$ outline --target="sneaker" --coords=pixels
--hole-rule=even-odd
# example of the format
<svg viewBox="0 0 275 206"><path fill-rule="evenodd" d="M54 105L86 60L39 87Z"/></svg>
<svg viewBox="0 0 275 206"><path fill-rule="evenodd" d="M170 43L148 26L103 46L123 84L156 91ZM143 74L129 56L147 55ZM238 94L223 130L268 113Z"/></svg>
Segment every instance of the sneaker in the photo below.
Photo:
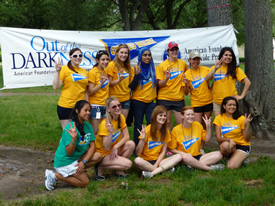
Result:
<svg viewBox="0 0 275 206"><path fill-rule="evenodd" d="M45 174L45 186L49 191L54 189L54 185L56 184L57 180L54 174L54 172L55 171L46 169Z"/></svg>
<svg viewBox="0 0 275 206"><path fill-rule="evenodd" d="M166 156L172 156L174 154L172 152L168 151L166 152Z"/></svg>
<svg viewBox="0 0 275 206"><path fill-rule="evenodd" d="M94 167L96 179L100 181L105 181L106 180L105 176L101 175L100 177L98 174L98 166L97 165Z"/></svg>
<svg viewBox="0 0 275 206"><path fill-rule="evenodd" d="M246 166L249 162L248 158L246 158L242 163L243 166Z"/></svg>
<svg viewBox="0 0 275 206"><path fill-rule="evenodd" d="M224 164L217 164L209 166L211 167L211 170L224 170L225 166Z"/></svg>
<svg viewBox="0 0 275 206"><path fill-rule="evenodd" d="M145 178L152 178L153 176L152 172L146 171L142 171L142 176Z"/></svg>
<svg viewBox="0 0 275 206"><path fill-rule="evenodd" d="M205 153L206 152L202 149L200 149L200 152L203 156Z"/></svg>
<svg viewBox="0 0 275 206"><path fill-rule="evenodd" d="M176 172L175 171L175 167L172 167L169 171L172 173Z"/></svg>

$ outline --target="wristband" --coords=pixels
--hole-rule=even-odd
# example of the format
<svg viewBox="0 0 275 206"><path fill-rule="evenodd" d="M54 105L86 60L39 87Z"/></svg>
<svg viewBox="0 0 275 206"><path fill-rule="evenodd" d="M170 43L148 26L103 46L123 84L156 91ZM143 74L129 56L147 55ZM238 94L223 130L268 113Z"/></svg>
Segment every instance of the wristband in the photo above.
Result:
<svg viewBox="0 0 275 206"><path fill-rule="evenodd" d="M75 145L76 143L77 142L73 143L71 140L71 144Z"/></svg>
<svg viewBox="0 0 275 206"><path fill-rule="evenodd" d="M82 161L86 167L87 162L84 158Z"/></svg>

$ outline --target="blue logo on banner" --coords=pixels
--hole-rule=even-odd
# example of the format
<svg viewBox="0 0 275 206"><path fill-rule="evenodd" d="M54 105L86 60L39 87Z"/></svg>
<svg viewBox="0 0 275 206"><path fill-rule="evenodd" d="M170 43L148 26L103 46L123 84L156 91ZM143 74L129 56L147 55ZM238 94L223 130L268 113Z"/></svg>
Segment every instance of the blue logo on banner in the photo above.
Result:
<svg viewBox="0 0 275 206"><path fill-rule="evenodd" d="M110 39L101 39L100 41L104 43L105 47L105 49L109 52L111 60L113 60L115 56L117 46L121 44L127 44L130 50L130 55L131 59L133 59L138 56L139 50L140 49L144 47L150 48L158 43L163 41L169 38L171 36L161 36L159 37L152 37L134 38L130 38Z"/></svg>
<svg viewBox="0 0 275 206"><path fill-rule="evenodd" d="M222 79L226 77L228 75L220 74L214 74L214 81L217 81Z"/></svg>
<svg viewBox="0 0 275 206"><path fill-rule="evenodd" d="M201 78L201 79L193 81L191 83L194 89L197 89L205 79L206 78Z"/></svg>
<svg viewBox="0 0 275 206"><path fill-rule="evenodd" d="M238 126L226 127L222 126L221 129L221 131L223 135L236 129L238 129Z"/></svg>
<svg viewBox="0 0 275 206"><path fill-rule="evenodd" d="M108 85L109 81L108 78L103 84L101 87L102 88L106 87ZM101 81L98 82L101 83Z"/></svg>
<svg viewBox="0 0 275 206"><path fill-rule="evenodd" d="M171 72L171 75L170 80L171 80L177 77L182 73L184 72L182 71L177 71L175 72Z"/></svg>
<svg viewBox="0 0 275 206"><path fill-rule="evenodd" d="M120 136L121 132L122 131L118 131L118 132L112 135L112 142L116 141L116 139Z"/></svg>
<svg viewBox="0 0 275 206"><path fill-rule="evenodd" d="M165 143L163 142L153 141L149 141L148 143L148 147L149 149L153 149L153 148L161 145Z"/></svg>
<svg viewBox="0 0 275 206"><path fill-rule="evenodd" d="M86 77L78 74L74 74L73 72L72 77L74 82L77 81L78 81L88 78Z"/></svg>
<svg viewBox="0 0 275 206"><path fill-rule="evenodd" d="M185 150L187 150L200 138L194 138L196 139L192 139L187 141L182 142L183 146L184 146Z"/></svg>

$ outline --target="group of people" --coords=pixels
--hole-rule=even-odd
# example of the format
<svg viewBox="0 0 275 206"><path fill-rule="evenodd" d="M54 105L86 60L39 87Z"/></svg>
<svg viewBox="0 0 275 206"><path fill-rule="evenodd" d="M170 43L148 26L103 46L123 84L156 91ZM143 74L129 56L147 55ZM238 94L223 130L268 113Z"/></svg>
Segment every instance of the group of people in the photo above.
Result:
<svg viewBox="0 0 275 206"><path fill-rule="evenodd" d="M175 166L181 162L191 167L208 171L224 169L225 165L218 163L223 157L227 157L227 167L233 169L240 167L243 161L249 156L251 149L250 144L249 125L252 120L250 115L241 115L238 110L238 100L244 98L251 83L245 74L237 65L235 54L231 48L225 47L220 51L219 58L211 69L200 65L200 53L195 50L189 54L189 68L185 61L178 58L179 50L178 43L170 42L167 48L167 59L156 67L154 64L151 51L146 47L139 50L137 66L131 67L130 59L130 50L126 44L120 44L117 48L114 60L109 63L109 55L107 51L103 50L98 51L94 68L88 72L79 66L81 64L83 55L80 49L76 48L70 51L70 60L67 65L62 66L60 58L56 63L56 74L53 81L53 89L58 89L63 84L61 95L58 102L57 111L63 131L59 145L55 154L54 163L55 171L46 169L45 174L45 185L48 190L53 190L58 180L64 181L76 187L86 187L90 182L85 170L94 165L96 179L102 181L106 179L104 175L104 170L114 170L116 176L124 178L128 176L124 171L132 167L132 162L129 158L134 153L136 157L134 161L136 167L142 171L142 178L150 178L157 174L167 170L173 171ZM215 117L214 121L216 138L220 146L220 150L204 154L203 145L211 140L211 115L213 110ZM134 119L134 127L133 142L130 138L126 121L131 108ZM236 84L237 80L244 83L244 88L241 95L237 95ZM184 95L190 94L191 98L191 106L185 106ZM171 116L173 111L177 125L172 130ZM146 124L142 123L146 117ZM213 79L213 84L208 83Z"/></svg>

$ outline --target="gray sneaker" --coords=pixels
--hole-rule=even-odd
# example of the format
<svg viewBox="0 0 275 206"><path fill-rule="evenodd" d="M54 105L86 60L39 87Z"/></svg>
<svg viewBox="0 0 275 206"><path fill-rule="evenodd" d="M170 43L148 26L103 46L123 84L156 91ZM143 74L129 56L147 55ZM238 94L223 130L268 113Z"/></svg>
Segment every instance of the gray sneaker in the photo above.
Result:
<svg viewBox="0 0 275 206"><path fill-rule="evenodd" d="M217 164L209 166L211 167L211 170L224 170L225 166L224 164Z"/></svg>
<svg viewBox="0 0 275 206"><path fill-rule="evenodd" d="M55 177L54 172L55 171L46 169L45 172L45 186L49 191L54 189L55 184L56 186L57 179Z"/></svg>
<svg viewBox="0 0 275 206"><path fill-rule="evenodd" d="M175 171L175 167L172 167L169 171L172 173L176 172Z"/></svg>
<svg viewBox="0 0 275 206"><path fill-rule="evenodd" d="M151 172L147 171L142 171L142 176L145 178L152 178L153 176L153 174Z"/></svg>

